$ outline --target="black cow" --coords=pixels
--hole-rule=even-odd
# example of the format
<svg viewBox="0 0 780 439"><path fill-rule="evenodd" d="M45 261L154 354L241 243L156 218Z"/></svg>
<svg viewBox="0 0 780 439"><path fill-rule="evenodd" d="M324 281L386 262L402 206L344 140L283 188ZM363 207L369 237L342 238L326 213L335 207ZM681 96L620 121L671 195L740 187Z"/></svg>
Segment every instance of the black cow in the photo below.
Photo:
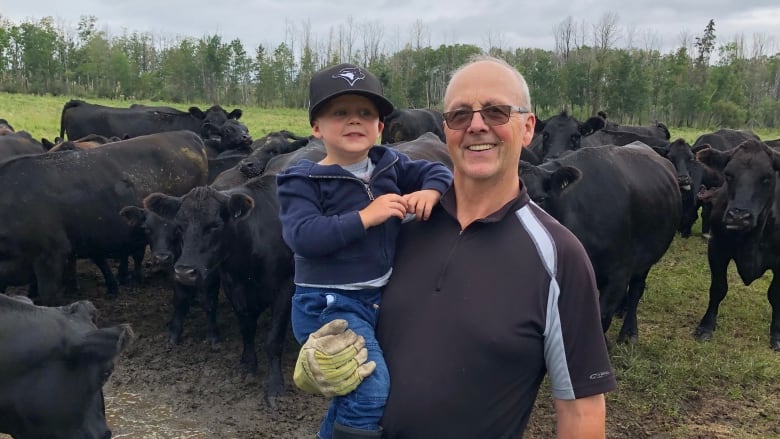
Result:
<svg viewBox="0 0 780 439"><path fill-rule="evenodd" d="M777 214L780 203L780 186L777 182L777 174L780 170L780 154L757 140L750 140L742 143L732 150L724 151L708 148L697 153L698 159L707 165L722 171L725 177L725 184L715 193L711 217L712 233L707 252L711 276L708 307L694 333L695 338L701 341L710 340L717 325L717 317L720 303L728 293L727 268L730 261L734 260L740 278L747 286L771 269L773 277L766 295L773 311L770 328L770 345L773 350L780 351L780 282L777 275L780 268L780 219Z"/></svg>
<svg viewBox="0 0 780 439"><path fill-rule="evenodd" d="M57 308L39 307L26 300L0 294L0 431L16 438L89 439L106 439L112 437L106 421L102 387L113 372L115 359L129 344L133 337L129 324L100 329L95 326L96 309L89 301L83 301Z"/></svg>
<svg viewBox="0 0 780 439"><path fill-rule="evenodd" d="M210 122L205 122L204 126L207 134L204 138L207 149L207 154L209 158L215 158L222 154L231 155L241 154L247 155L252 152L251 146L253 143L252 138L246 126L236 119L228 119L218 126L215 125Z"/></svg>
<svg viewBox="0 0 780 439"><path fill-rule="evenodd" d="M695 156L696 152L684 139L680 138L664 147L652 147L656 152L670 161L675 168L682 198L682 218L678 230L683 238L690 237L692 226L698 218L698 213L700 206L702 210L702 232L705 237L710 231L709 214L711 203L704 203L699 194L706 189L720 186L723 182L720 174L696 160Z"/></svg>
<svg viewBox="0 0 780 439"><path fill-rule="evenodd" d="M80 100L71 100L64 105L61 116L61 127L59 137L64 139L66 132L68 139L77 139L92 134L98 134L103 136L125 138L167 131L184 130L194 131L204 138L208 138L209 126L220 126L228 119L239 119L243 112L239 109L235 109L228 114L220 105L214 105L204 112L197 107L190 107L187 112L165 107L159 107L117 108L88 103Z"/></svg>
<svg viewBox="0 0 780 439"><path fill-rule="evenodd" d="M744 141L751 140L760 141L760 138L752 132L748 130L720 129L710 133L705 133L698 137L692 146L694 150L698 151L705 148L705 145L709 145L709 147L720 151L725 151L733 149Z"/></svg>
<svg viewBox="0 0 780 439"><path fill-rule="evenodd" d="M558 115L551 117L546 120L538 119L535 126L535 134L538 139L534 139L529 147L539 159L554 159L567 151L577 150L587 146L597 146L600 142L593 144L589 139L593 134L604 127L605 121L601 116L594 116L582 123L570 115L564 110Z"/></svg>
<svg viewBox="0 0 780 439"><path fill-rule="evenodd" d="M0 135L0 161L6 160L12 157L28 154L40 154L46 152L46 150L43 144L32 138L30 134L25 131L20 131L2 135Z"/></svg>
<svg viewBox="0 0 780 439"><path fill-rule="evenodd" d="M667 140L667 141L671 139L671 134L668 128L665 124L655 121L653 125L649 126L643 126L625 125L619 124L611 120L608 120L606 112L600 111L596 114L605 120L605 125L603 129L609 131L627 133L631 133L654 139L658 138ZM614 143L617 145L624 145L632 142L636 140L643 141L640 139L636 139L625 143ZM654 146L644 141L642 142L650 146Z"/></svg>
<svg viewBox="0 0 780 439"><path fill-rule="evenodd" d="M384 129L381 134L381 144L390 144L410 141L416 139L423 134L427 132L434 133L443 143L445 140L444 133L443 116L441 112L433 109L396 109L384 118Z"/></svg>
<svg viewBox="0 0 780 439"><path fill-rule="evenodd" d="M313 137L303 137L297 136L285 130L282 131L272 132L252 144L253 149L252 153L241 162L239 168L240 172L248 178L252 178L260 175L265 172L266 166L271 159L277 156L287 154L297 150L309 144Z"/></svg>
<svg viewBox="0 0 780 439"><path fill-rule="evenodd" d="M120 212L131 227L141 229L146 236L150 251L152 270L156 271L173 272L174 263L181 256L181 232L175 224L141 207L133 206L126 206ZM175 280L172 299L173 314L169 326L169 339L172 344L177 344L181 342L184 323L190 307L201 291L204 300L198 302L206 313L208 326L206 339L212 346L220 342L220 337L216 319L217 313L219 286L219 274L215 271L209 275L202 288Z"/></svg>
<svg viewBox="0 0 780 439"><path fill-rule="evenodd" d="M41 142L46 150L51 153L59 151L85 150L95 148L106 144L124 140L118 137L107 137L95 134L91 134L79 139L73 140L67 140L57 137L53 143L44 137Z"/></svg>
<svg viewBox="0 0 780 439"><path fill-rule="evenodd" d="M206 184L207 163L202 139L191 131L177 131L138 137L83 151L66 151L53 154L30 155L13 158L0 164L0 184L4 189L0 195L0 286L30 283L34 275L42 301L47 304L59 302L63 269L71 254L99 261L109 257L121 258L144 250L145 242L137 237L118 213L126 205L139 205L145 196L153 192L183 194L196 185ZM110 295L117 294L116 282L109 270L104 273Z"/></svg>
<svg viewBox="0 0 780 439"><path fill-rule="evenodd" d="M602 325L605 333L609 327L614 313L625 300L626 312L617 342L634 341L638 336L636 312L650 268L661 258L674 238L680 220L681 200L673 166L646 146L608 146L583 148L537 167L521 162L521 178L533 200L575 234L583 244L592 262L599 290Z"/></svg>
<svg viewBox="0 0 780 439"><path fill-rule="evenodd" d="M250 373L257 372L257 360L254 343L258 317L265 308L271 309L271 327L266 339L265 349L269 362L266 395L270 403L285 390L281 366L281 356L291 311L291 300L294 289L292 253L282 239L275 179L275 175L263 175L235 188L222 191L207 186L195 188L181 198L160 194L151 194L143 201L146 209L174 223L181 231L182 252L174 266L175 278L182 283L200 287L214 272L218 271L221 285L237 316L243 342L241 365Z"/></svg>
<svg viewBox="0 0 780 439"><path fill-rule="evenodd" d="M772 148L780 148L780 139L773 139L771 140L767 140L763 142L768 146Z"/></svg>

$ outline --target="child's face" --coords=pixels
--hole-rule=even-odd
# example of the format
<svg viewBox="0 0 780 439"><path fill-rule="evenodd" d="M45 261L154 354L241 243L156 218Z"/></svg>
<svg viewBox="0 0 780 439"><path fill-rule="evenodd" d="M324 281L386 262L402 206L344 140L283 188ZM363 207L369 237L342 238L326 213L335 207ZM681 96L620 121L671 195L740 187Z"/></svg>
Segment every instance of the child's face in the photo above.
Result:
<svg viewBox="0 0 780 439"><path fill-rule="evenodd" d="M313 135L323 141L330 159L334 162L340 164L350 164L359 162L365 158L370 147L375 144L383 128L384 124L380 122L377 107L370 99L360 95L346 94L337 97L328 102L315 118L312 128Z"/></svg>

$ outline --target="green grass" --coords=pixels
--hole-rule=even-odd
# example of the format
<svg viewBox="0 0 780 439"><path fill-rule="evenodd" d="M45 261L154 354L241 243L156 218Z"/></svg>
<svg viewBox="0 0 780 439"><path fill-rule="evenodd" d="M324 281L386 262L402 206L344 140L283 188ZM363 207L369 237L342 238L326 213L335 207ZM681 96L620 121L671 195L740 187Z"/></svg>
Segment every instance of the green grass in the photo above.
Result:
<svg viewBox="0 0 780 439"><path fill-rule="evenodd" d="M709 270L706 258L706 241L700 236L700 226L697 222L692 238L675 238L666 254L650 273L646 290L638 310L639 338L638 344L611 346L611 356L620 387L607 396L609 437L632 438L780 438L780 355L769 348L770 307L765 296L771 272L747 287L740 282L732 263L729 269L729 293L721 305L718 326L711 342L697 343L691 336L708 304ZM70 97L40 97L0 94L0 118L5 118L18 130L27 130L36 138L46 137L51 140L58 134L60 113L63 105ZM286 129L300 135L308 135L310 130L305 110L241 107L244 112L242 119L256 139L270 131ZM552 437L551 406L541 397L530 425L529 437ZM671 129L673 138L682 137L691 142L706 130ZM120 107L128 106L130 101L87 100L91 102ZM610 340L615 340L622 321L616 318L607 335ZM780 138L780 130L757 131L763 139ZM137 102L152 105L168 105L182 110L189 106L158 102ZM204 103L195 105L205 108L210 105Z"/></svg>

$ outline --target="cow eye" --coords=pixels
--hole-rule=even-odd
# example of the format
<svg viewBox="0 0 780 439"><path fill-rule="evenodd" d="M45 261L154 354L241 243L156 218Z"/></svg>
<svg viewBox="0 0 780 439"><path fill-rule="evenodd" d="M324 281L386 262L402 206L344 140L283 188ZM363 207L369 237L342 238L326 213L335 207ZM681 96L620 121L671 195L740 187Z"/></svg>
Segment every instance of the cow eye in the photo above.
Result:
<svg viewBox="0 0 780 439"><path fill-rule="evenodd" d="M728 173L726 173L725 172L724 177L727 183L728 182L732 182L734 178L732 174Z"/></svg>
<svg viewBox="0 0 780 439"><path fill-rule="evenodd" d="M104 384L108 381L113 372L113 365L111 365L111 366L101 372L100 377L101 383Z"/></svg>
<svg viewBox="0 0 780 439"><path fill-rule="evenodd" d="M761 179L761 184L765 186L770 185L771 181L771 177L767 176L766 176Z"/></svg>

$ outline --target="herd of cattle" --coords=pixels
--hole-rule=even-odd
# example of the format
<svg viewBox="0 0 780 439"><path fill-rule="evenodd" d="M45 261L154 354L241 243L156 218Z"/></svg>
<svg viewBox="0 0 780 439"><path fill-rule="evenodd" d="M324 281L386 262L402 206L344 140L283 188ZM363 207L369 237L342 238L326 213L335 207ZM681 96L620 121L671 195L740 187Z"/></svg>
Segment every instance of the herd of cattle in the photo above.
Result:
<svg viewBox="0 0 780 439"><path fill-rule="evenodd" d="M0 296L0 431L18 438L49 437L108 438L101 387L112 372L114 359L133 338L129 325L97 329L94 306L84 301L63 306L63 293L77 294L76 259L92 259L103 275L108 295L117 296L119 284L132 276L140 280L147 247L151 266L173 272L174 286L169 336L172 343L180 343L185 318L197 295L208 319L207 341L218 344L220 337L215 320L220 289L235 311L243 343L240 366L250 373L257 372L255 339L258 316L269 308L272 322L264 344L269 361L265 396L271 401L285 390L280 357L289 324L293 269L292 254L281 238L274 174L302 158L318 161L326 154L319 140L280 130L253 141L238 109L228 112L216 104L204 112L195 106L184 112L172 108L134 105L129 108L111 108L74 100L64 104L59 138L39 141L0 118L0 207L0 266L0 287L29 284L28 297ZM709 340L716 326L718 308L727 291L726 267L733 259L745 285L780 266L780 198L778 141L762 141L750 131L721 130L701 136L692 146L681 139L673 140L663 123L648 127L616 125L603 112L582 122L565 112L537 122L535 140L524 150L518 171L532 199L580 238L591 259L598 282L603 330L607 332L615 313L625 313L618 342L635 341L638 335L636 311L651 267L664 255L675 235L689 236L701 210L703 232L707 234L711 278L709 306L694 334L698 340ZM443 138L441 113L431 110L397 110L387 118L381 140L415 159L439 160L452 167ZM767 294L772 308L770 346L780 352L780 283L774 278ZM108 264L109 258L120 261L116 277ZM53 394L68 395L63 401L40 396ZM130 274L128 258L135 260Z"/></svg>

